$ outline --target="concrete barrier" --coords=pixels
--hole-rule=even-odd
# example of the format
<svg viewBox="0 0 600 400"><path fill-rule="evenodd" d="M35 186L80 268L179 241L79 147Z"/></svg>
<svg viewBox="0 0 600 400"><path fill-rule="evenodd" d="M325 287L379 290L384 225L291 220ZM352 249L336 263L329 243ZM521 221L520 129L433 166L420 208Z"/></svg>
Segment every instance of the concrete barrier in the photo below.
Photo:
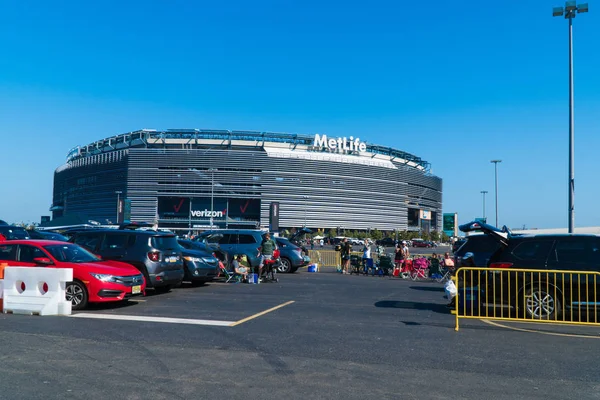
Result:
<svg viewBox="0 0 600 400"><path fill-rule="evenodd" d="M66 283L73 280L73 270L67 268L9 267L4 268L4 277L2 293L4 306L3 313L9 313L35 315L70 315L72 310L71 302L66 300Z"/></svg>

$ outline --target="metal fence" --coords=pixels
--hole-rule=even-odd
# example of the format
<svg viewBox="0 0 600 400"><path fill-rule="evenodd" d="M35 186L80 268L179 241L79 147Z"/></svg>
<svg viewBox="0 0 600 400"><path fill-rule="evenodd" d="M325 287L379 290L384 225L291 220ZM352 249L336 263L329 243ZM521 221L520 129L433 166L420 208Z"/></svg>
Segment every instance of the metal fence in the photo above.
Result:
<svg viewBox="0 0 600 400"><path fill-rule="evenodd" d="M456 315L455 331L459 331L459 322L461 318L505 320L531 322L588 325L599 325L598 312L600 308L600 273L584 271L519 269L505 268L459 268L453 278L457 289L456 309L452 312Z"/></svg>
<svg viewBox="0 0 600 400"><path fill-rule="evenodd" d="M339 251L331 250L309 250L309 256L311 260L311 263L318 263L320 267L337 267L341 266L341 256ZM377 263L379 257L377 253L373 252L371 253L373 260ZM356 255L360 258L362 258L362 252L352 252L351 255Z"/></svg>

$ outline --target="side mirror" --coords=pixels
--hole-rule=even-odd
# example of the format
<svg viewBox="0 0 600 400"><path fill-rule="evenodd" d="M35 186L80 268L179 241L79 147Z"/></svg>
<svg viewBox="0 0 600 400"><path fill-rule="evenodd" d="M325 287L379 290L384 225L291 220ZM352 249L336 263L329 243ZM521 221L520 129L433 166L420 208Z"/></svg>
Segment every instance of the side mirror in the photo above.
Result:
<svg viewBox="0 0 600 400"><path fill-rule="evenodd" d="M44 257L36 257L38 258L34 258L33 260L36 264L45 265L52 265L54 264L50 258Z"/></svg>

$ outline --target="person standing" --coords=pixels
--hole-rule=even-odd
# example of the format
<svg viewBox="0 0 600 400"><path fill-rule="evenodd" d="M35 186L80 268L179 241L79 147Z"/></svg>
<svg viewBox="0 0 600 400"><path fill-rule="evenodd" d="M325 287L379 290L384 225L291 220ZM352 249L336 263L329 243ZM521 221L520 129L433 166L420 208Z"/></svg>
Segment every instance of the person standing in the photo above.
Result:
<svg viewBox="0 0 600 400"><path fill-rule="evenodd" d="M363 258L362 256L364 272L366 273L368 272L367 268L367 263L368 261L371 257L371 251L370 247L369 242L366 238L364 241L363 252Z"/></svg>
<svg viewBox="0 0 600 400"><path fill-rule="evenodd" d="M265 260L269 260L273 258L273 254L275 249L276 249L276 245L275 241L271 238L270 233L267 232L264 236L260 246L258 249L259 250L260 262L258 271L259 279L262 273L262 269Z"/></svg>
<svg viewBox="0 0 600 400"><path fill-rule="evenodd" d="M402 241L402 252L403 250L404 259L406 259L410 257L410 252L406 241Z"/></svg>
<svg viewBox="0 0 600 400"><path fill-rule="evenodd" d="M320 239L320 248L323 248L324 246L324 240L322 239Z"/></svg>
<svg viewBox="0 0 600 400"><path fill-rule="evenodd" d="M344 238L342 242L341 248L342 266L342 272L343 274L347 274L350 272L348 272L350 261L351 245L347 238Z"/></svg>

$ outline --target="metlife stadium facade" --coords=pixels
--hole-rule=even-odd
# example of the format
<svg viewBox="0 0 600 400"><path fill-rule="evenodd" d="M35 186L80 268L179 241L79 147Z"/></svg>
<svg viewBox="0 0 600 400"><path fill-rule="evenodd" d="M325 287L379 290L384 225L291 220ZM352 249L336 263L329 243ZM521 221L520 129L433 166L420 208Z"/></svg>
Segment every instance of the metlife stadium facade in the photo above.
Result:
<svg viewBox="0 0 600 400"><path fill-rule="evenodd" d="M334 138L327 135L303 135L241 131L178 129L159 131L145 129L108 138L72 149L68 154L67 162L55 170L52 211L53 218L72 215L82 215L101 224L112 224L124 221L158 223L159 227L182 231L200 231L211 226L234 228L269 227L269 210L271 203L279 203L279 228L307 227L311 228L365 230L441 230L442 180L430 174L428 162L406 152L365 142L353 137Z"/></svg>

